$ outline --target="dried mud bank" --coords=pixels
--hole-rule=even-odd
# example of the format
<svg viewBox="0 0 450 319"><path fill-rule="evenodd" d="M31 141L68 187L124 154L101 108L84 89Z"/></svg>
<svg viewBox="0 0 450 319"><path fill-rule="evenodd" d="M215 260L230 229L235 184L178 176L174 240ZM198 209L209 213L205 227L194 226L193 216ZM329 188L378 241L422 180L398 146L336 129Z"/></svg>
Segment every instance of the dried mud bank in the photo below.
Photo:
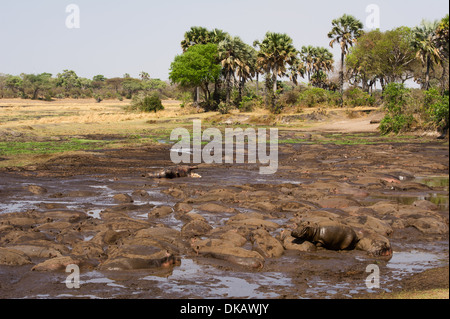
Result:
<svg viewBox="0 0 450 319"><path fill-rule="evenodd" d="M402 288L402 280L415 272L448 265L448 146L440 144L326 145L291 144L280 146L280 160L278 172L272 175L259 175L257 165L200 165L196 171L202 178L183 177L174 179L147 178L143 176L171 165L168 146L151 146L133 149L96 151L83 155L57 157L43 164L21 168L3 168L0 173L0 296L7 298L208 298L226 297L273 298L350 298L359 294L384 292ZM323 244L293 237L301 226L327 227L331 225L352 230L356 235L348 249L339 251L323 248ZM79 289L66 288L66 265L77 264L81 271L81 285ZM365 284L367 266L372 264L379 266L381 288L370 290Z"/></svg>

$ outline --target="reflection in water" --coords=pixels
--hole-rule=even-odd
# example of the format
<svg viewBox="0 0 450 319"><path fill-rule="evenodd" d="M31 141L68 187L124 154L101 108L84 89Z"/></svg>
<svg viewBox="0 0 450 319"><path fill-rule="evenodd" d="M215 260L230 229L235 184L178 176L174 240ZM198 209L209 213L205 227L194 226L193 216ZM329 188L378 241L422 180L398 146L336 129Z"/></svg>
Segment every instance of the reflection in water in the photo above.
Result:
<svg viewBox="0 0 450 319"><path fill-rule="evenodd" d="M277 292L281 286L293 286L291 279L282 274L277 272L257 273L245 273L225 271L206 265L200 265L189 259L183 259L182 265L174 270L171 276L164 278L153 276L145 276L142 280L149 280L157 282L159 288L167 292L184 296L194 295L195 296L202 296L202 298L218 298L222 297L231 298L275 298L279 296Z"/></svg>

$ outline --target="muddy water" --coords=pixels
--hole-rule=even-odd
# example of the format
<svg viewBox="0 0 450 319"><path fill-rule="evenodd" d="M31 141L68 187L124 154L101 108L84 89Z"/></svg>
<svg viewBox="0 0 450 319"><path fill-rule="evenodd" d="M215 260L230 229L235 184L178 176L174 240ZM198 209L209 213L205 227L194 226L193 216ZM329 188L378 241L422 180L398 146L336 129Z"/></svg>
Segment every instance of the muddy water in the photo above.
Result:
<svg viewBox="0 0 450 319"><path fill-rule="evenodd" d="M115 297L144 298L350 298L361 293L384 291L388 292L399 286L399 280L418 272L448 264L448 241L432 241L420 243L403 243L398 239L391 239L395 255L388 261L372 259L362 252L354 251L341 253L322 250L311 253L287 253L277 259L268 259L264 270L257 272L224 267L204 258L193 259L188 256L181 256L181 265L163 273L140 271L122 272L104 272L97 270L81 273L81 288L77 290L64 290L65 274L37 274L37 282L55 281L59 283L58 289L34 289L32 293L21 296L27 298L106 298ZM116 204L113 199L113 195L123 193L130 194L137 189L145 189L150 197L134 200L135 205L175 205L177 200L161 192L171 184L153 182L136 177L131 177L116 179L109 177L79 176L75 178L62 179L28 178L26 182L6 178L2 179L2 190L9 190L10 196L3 198L0 204L0 214L30 210L43 210L43 204L53 204L73 210L86 212L94 218L101 218L101 211ZM271 184L289 183L296 185L312 183L312 179L279 179L273 176L260 175L255 179L254 173L243 168L219 168L215 168L215 174L206 175L201 179L183 179L183 183L205 187L218 185ZM448 209L448 178L425 177L421 176L416 181L429 181L440 187L441 192L396 192L390 192L367 197L366 202L382 198L393 200L403 204L410 204L418 199L437 199L440 209ZM368 275L365 268L373 263L380 268L380 288L369 289L365 282ZM229 218L229 214L215 214L202 212L202 216L213 225L221 225ZM48 193L38 199L34 194L23 192L23 188L36 183L47 188ZM165 225L180 230L183 223L172 214L157 221ZM140 211L131 216L137 219L147 219L147 211ZM272 221L282 224L288 221L281 218ZM252 210L236 208L242 212ZM85 242L93 237L86 237Z"/></svg>

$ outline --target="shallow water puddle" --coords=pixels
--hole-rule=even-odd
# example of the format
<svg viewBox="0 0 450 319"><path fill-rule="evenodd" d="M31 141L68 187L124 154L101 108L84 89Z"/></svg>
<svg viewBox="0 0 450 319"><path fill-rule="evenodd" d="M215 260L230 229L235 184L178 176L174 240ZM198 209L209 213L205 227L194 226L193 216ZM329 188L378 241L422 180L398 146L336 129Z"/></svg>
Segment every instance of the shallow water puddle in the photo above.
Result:
<svg viewBox="0 0 450 319"><path fill-rule="evenodd" d="M181 296L187 296L192 295L204 298L216 298L220 297L233 298L275 298L279 296L276 287L293 285L290 278L281 273L248 273L228 272L220 270L211 266L200 265L189 259L183 259L181 266L176 268L170 276L166 278L154 276L146 276L141 280L149 280L157 282L158 287L171 294L181 294Z"/></svg>
<svg viewBox="0 0 450 319"><path fill-rule="evenodd" d="M394 252L392 258L386 266L386 268L392 269L393 279L400 279L404 276L408 274L414 273L421 272L434 265L439 264L439 261L445 257L438 254L430 252L427 252L416 250L406 252Z"/></svg>

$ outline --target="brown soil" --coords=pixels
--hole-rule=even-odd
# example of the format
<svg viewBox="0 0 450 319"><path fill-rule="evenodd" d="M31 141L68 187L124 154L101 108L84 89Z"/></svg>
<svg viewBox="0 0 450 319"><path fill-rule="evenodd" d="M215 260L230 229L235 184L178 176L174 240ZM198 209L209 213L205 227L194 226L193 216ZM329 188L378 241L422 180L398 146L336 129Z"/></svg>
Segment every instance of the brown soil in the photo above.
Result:
<svg viewBox="0 0 450 319"><path fill-rule="evenodd" d="M233 229L226 223L239 213L260 213L263 219L278 224L278 229L268 229L271 236L280 241L280 232L298 219L298 214L320 211L324 214L336 214L338 219L370 215L389 224L393 231L389 238L394 252L393 260L371 257L361 250L338 252L321 249L305 252L285 249L282 256L265 257L264 268L255 270L235 265L226 260L196 253L188 248L179 250L180 265L142 270L120 271L105 271L98 267L105 257L86 259L81 269L81 289L68 289L64 283L67 275L64 271L40 272L31 270L43 258L31 258L31 264L19 266L0 266L0 296L7 298L226 298L236 297L267 298L348 298L401 290L448 289L448 145L436 142L427 144L338 145L302 144L280 145L279 168L275 175L260 176L256 164L200 164L197 172L202 178L182 178L170 180L144 178L143 174L173 165L170 160L170 147L166 145L151 145L119 150L109 149L82 154L54 157L43 164L0 169L2 211L0 225L0 247L7 247L14 241L31 243L21 235L28 230L24 219L13 219L28 214L35 216L53 211L85 212L94 228L80 232L83 239L73 240L68 248L97 234L107 214L122 214L151 228L163 226L180 230L187 221L175 213L151 219L146 216L154 206L173 206L178 203L190 204L215 231ZM368 290L365 286L366 268L370 264L380 265L381 289ZM53 231L43 227L41 222L30 225L37 231L53 238L59 243L64 243L63 236L80 236L69 230ZM223 213L199 209L207 202L234 208ZM252 250L251 228L233 228L247 239L243 248ZM114 203L113 195L119 193L132 195L134 204ZM424 185L418 177L437 177L447 181L444 185ZM216 238L207 230L193 228L202 232L199 238ZM37 185L44 188L45 192L32 193L28 185ZM175 245L189 244L189 238L185 238ZM93 218L93 212L100 212L101 220ZM129 221L130 227L140 227L137 222ZM105 250L106 256L112 248L110 244ZM416 205L429 205L419 209ZM436 197L445 202L435 202ZM15 230L19 237L12 237Z"/></svg>

